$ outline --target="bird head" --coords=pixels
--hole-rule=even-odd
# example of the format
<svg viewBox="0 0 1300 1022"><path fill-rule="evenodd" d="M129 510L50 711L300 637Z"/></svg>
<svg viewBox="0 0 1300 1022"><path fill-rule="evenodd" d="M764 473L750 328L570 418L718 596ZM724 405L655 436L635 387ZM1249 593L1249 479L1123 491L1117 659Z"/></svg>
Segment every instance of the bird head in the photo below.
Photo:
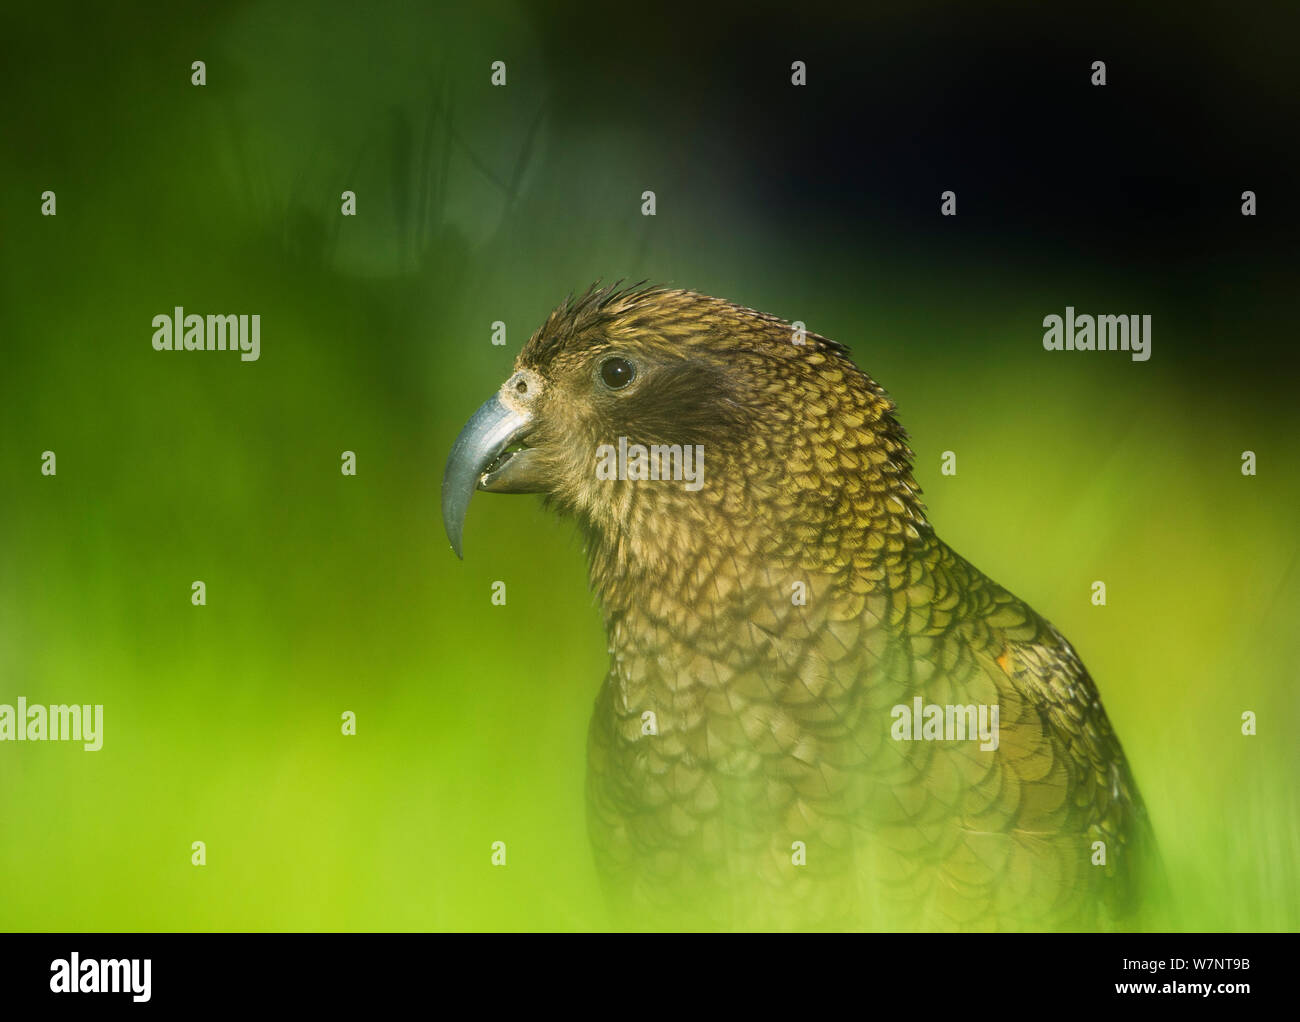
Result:
<svg viewBox="0 0 1300 1022"><path fill-rule="evenodd" d="M577 518L589 537L595 575L633 568L652 573L709 560L711 549L725 545L729 556L781 557L842 563L851 545L865 542L864 528L900 535L924 521L904 436L885 393L850 361L843 345L797 329L786 321L694 292L656 288L594 288L558 307L524 346L506 383L471 418L455 442L446 467L442 496L444 523L454 551L461 555L464 518L473 492L542 493L558 509Z"/></svg>

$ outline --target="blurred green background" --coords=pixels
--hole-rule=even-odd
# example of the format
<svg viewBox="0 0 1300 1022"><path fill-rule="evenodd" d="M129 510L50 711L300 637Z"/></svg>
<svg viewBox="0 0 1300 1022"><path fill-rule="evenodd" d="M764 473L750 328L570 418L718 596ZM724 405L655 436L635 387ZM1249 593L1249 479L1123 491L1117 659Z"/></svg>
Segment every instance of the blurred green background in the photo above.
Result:
<svg viewBox="0 0 1300 1022"><path fill-rule="evenodd" d="M4 11L0 41L4 113L0 197L0 701L104 703L103 751L62 743L0 744L0 928L12 930L584 929L608 927L586 842L583 795L586 724L607 654L576 531L528 498L474 500L461 564L444 541L437 503L443 461L460 424L504 379L521 344L567 292L620 277L690 287L795 320L843 342L898 401L936 528L955 548L1050 619L1073 641L1096 679L1150 810L1186 928L1300 929L1300 734L1296 453L1294 216L1265 184L1282 178L1284 45L1232 25L1090 24L996 6L974 21L956 5L807 13L797 25L752 7L695 18L486 3L471 13L409 3L363 9L334 2L117 10L77 6ZM1152 314L1153 358L1043 352L1041 318L1070 304L1080 311ZM262 357L152 351L152 317L179 305L198 313L260 313ZM1089 94L1085 57L1114 52L1112 94ZM1131 143L1176 118L1185 152ZM1239 192L1259 180L1261 218L1238 217ZM958 188L959 218L939 221L938 191ZM787 84L793 57L810 60L806 95ZM507 61L507 87L490 87L491 61ZM356 191L358 216L338 215L342 190ZM658 216L640 216L642 190L657 191ZM1108 583L1108 606L1090 605L1092 580ZM1240 475L1245 449L1258 453L1259 476ZM40 475L43 450L57 452L58 476ZM206 61L207 86L190 85L191 61ZM939 474L942 451L957 452L958 475ZM492 842L507 842L508 866L490 865ZM57 216L39 215L44 190L57 192ZM1258 714L1258 736L1240 735L1244 710ZM207 606L190 605L192 581L207 583ZM490 604L492 581L508 583L507 605ZM339 473L344 450L357 452L357 476ZM1144 32L1165 42L1142 66ZM507 346L489 343L496 320L507 323ZM359 733L341 736L340 714L351 710ZM207 843L206 867L189 862L196 840Z"/></svg>

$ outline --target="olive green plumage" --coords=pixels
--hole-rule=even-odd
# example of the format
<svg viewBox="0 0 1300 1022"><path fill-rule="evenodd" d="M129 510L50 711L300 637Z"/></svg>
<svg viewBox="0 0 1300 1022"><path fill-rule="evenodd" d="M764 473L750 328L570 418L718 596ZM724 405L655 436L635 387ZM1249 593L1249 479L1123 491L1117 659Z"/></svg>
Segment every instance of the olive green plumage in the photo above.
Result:
<svg viewBox="0 0 1300 1022"><path fill-rule="evenodd" d="M1139 903L1151 844L1142 802L1092 680L1068 642L1044 618L958 556L934 533L911 472L911 452L888 397L833 341L810 334L801 345L787 322L684 290L593 290L557 309L523 349L516 367L531 384L523 442L551 505L580 522L588 542L591 578L605 615L611 661L589 726L589 830L597 863L615 903L631 925L986 929L1126 926ZM701 444L704 485L694 493L677 481L598 480L594 452L621 437L642 444ZM977 741L899 741L891 733L894 706L924 704L998 706L999 746L983 751ZM601 384L600 365L614 356L634 364L634 381L616 390Z"/></svg>

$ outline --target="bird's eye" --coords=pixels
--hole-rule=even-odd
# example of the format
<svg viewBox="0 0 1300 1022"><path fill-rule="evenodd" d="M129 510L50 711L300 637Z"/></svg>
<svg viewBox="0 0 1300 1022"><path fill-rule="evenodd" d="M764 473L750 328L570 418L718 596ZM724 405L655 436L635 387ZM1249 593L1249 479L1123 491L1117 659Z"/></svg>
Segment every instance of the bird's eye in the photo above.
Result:
<svg viewBox="0 0 1300 1022"><path fill-rule="evenodd" d="M636 378L636 366L627 359L619 357L612 357L605 360L600 367L600 376L605 385L614 390L625 388Z"/></svg>

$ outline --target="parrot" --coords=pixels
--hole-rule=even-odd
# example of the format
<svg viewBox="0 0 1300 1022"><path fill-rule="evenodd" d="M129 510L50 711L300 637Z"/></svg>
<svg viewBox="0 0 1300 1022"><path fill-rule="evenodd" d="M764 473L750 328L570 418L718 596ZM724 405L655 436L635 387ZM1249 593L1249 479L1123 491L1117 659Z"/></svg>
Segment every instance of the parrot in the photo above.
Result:
<svg viewBox="0 0 1300 1022"><path fill-rule="evenodd" d="M848 347L791 322L695 291L622 282L568 295L523 346L507 380L468 420L450 450L442 484L443 526L458 558L473 493L542 494L548 507L578 524L607 638L609 666L595 698L586 747L587 830L596 871L615 917L631 928L728 930L1035 931L1137 928L1152 882L1155 845L1148 813L1093 680L1070 643L1053 625L950 548L935 532L914 476L912 451L891 397L850 358Z"/></svg>

